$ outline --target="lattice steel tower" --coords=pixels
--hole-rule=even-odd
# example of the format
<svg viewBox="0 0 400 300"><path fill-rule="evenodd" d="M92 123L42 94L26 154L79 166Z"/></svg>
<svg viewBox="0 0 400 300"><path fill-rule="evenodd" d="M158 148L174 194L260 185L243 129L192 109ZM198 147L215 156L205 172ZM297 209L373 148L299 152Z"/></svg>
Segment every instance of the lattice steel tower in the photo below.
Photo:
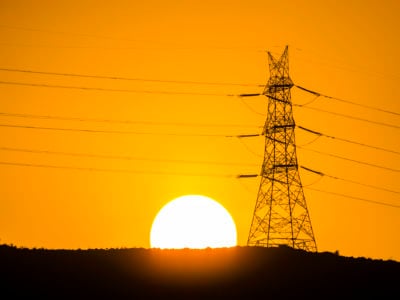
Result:
<svg viewBox="0 0 400 300"><path fill-rule="evenodd" d="M300 178L296 153L295 134L295 124L292 111L291 90L293 83L289 76L288 49L287 46L278 61L268 51L270 77L263 93L268 99L268 111L263 133L265 137L265 152L261 172L261 179L255 208L248 238L248 246L257 246L274 247L281 245L285 245L295 248L310 251L318 251Z"/></svg>

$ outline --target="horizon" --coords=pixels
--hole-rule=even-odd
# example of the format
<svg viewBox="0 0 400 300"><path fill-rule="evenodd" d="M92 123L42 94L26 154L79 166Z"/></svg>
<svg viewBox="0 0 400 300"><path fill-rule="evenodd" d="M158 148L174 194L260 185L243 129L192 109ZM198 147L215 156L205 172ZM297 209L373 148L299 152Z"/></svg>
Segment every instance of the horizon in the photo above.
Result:
<svg viewBox="0 0 400 300"><path fill-rule="evenodd" d="M159 253L177 252L178 253L201 252L209 254L213 252L217 253L223 251L247 249L274 251L285 251L287 250L300 252L311 255L330 255L348 259L362 259L379 262L394 262L400 264L400 260L398 260L391 258L384 259L380 258L375 258L363 256L349 256L341 254L339 251L332 251L312 252L305 250L291 247L286 245L282 245L274 247L250 246L245 245L243 246L238 245L234 246L197 248L161 248L129 247L103 248L45 248L41 247L37 248L22 247L11 244L0 244L0 248L5 247L12 248L16 250L41 251L72 251L70 252L79 251L87 252L94 251L131 251L129 250L147 251L147 250Z"/></svg>

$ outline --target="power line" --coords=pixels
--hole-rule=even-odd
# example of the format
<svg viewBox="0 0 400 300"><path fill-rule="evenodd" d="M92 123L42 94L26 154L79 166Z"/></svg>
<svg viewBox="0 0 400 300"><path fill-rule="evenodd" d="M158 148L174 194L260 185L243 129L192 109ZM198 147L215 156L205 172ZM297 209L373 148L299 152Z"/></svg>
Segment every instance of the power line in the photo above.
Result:
<svg viewBox="0 0 400 300"><path fill-rule="evenodd" d="M321 176L321 178L325 176L333 179L344 181L355 184L380 190L393 193L400 194L400 191L397 191L389 189L374 185L368 184L367 184L360 182L339 177L331 175L317 171L314 170L304 166L300 166L301 168L305 170Z"/></svg>
<svg viewBox="0 0 400 300"><path fill-rule="evenodd" d="M317 135L315 138L308 142L301 145L297 145L300 146L301 146L301 147L309 145L317 141L322 135Z"/></svg>
<svg viewBox="0 0 400 300"><path fill-rule="evenodd" d="M305 104L292 104L292 106L309 109L313 110L327 113L356 120L370 123L378 125L390 127L398 129L400 128L400 126L395 125L377 121L362 118L334 112L317 108L313 107L306 106L306 105L311 103L311 102L315 101L315 97L313 100ZM235 95L241 98L244 97L256 97L264 95L265 94L256 93L252 94L243 94ZM273 98L269 97L271 99L276 100L278 100Z"/></svg>
<svg viewBox="0 0 400 300"><path fill-rule="evenodd" d="M178 172L148 171L144 171L128 169L115 169L103 168L81 167L63 166L55 165L41 164L25 163L21 163L0 161L0 165L23 167L45 168L48 169L61 169L77 171L103 172L112 173L121 173L138 174L161 175L189 176L213 177L232 178L237 178L238 175L221 174L205 173L192 173Z"/></svg>
<svg viewBox="0 0 400 300"><path fill-rule="evenodd" d="M242 104L250 111L255 114L263 116L265 116L265 114L263 113L261 113L254 109L242 99L243 95L242 93L240 96L239 94L239 99Z"/></svg>
<svg viewBox="0 0 400 300"><path fill-rule="evenodd" d="M391 153L395 154L400 155L400 152L393 150L388 149L367 144L351 140L334 136L323 133L316 131L297 125L296 127L300 129L308 132L318 136L318 137L322 136L333 139L349 143L357 145L374 149Z"/></svg>
<svg viewBox="0 0 400 300"><path fill-rule="evenodd" d="M313 134L317 136L315 139L302 145L297 145L298 148L301 148L314 142L319 138L322 136L328 138L337 140L348 143L354 144L360 146L369 148L386 152L398 155L400 155L400 152L393 150L376 146L364 143L359 142L352 140L330 135L324 133L309 129L299 125L296 125L296 127L302 130ZM247 134L245 135L237 135L234 137L243 138L261 136L264 134Z"/></svg>
<svg viewBox="0 0 400 300"><path fill-rule="evenodd" d="M137 42L137 40L130 39L118 38L107 36L96 35L90 34L80 33L66 32L50 30L39 29L14 26L0 25L0 27L15 30L27 31L32 32L39 32L51 34L72 35L85 37L89 37L101 39L117 40Z"/></svg>
<svg viewBox="0 0 400 300"><path fill-rule="evenodd" d="M186 136L209 137L234 137L230 135L218 134L206 134L186 133L173 133L151 132L145 132L129 131L107 130L86 129L76 128L69 128L49 127L37 126L23 125L1 124L0 123L0 127L13 128L33 129L42 130L66 131L75 132L96 133L119 134L143 135L155 135L178 136Z"/></svg>
<svg viewBox="0 0 400 300"><path fill-rule="evenodd" d="M323 64L327 66L336 68L341 69L346 71L363 73L380 77L388 78L389 77L394 78L398 78L400 77L396 74L392 74L382 73L365 66L361 66L356 64L352 64L341 60L331 59L326 59L326 57L323 58L319 57L320 60L315 60L308 58L297 58L305 61L317 63L318 65ZM301 51L297 53L299 53L306 54L301 49L295 48L293 49ZM342 63L342 66L337 65ZM315 54L313 54L313 57L315 57Z"/></svg>
<svg viewBox="0 0 400 300"><path fill-rule="evenodd" d="M368 105L362 104L348 100L331 96L326 95L300 86L299 85L295 85L295 87L304 91L310 93L319 97L319 96L334 100L353 105L369 109L386 113L395 115L400 116L400 113L393 111L391 111L377 107ZM303 104L303 106L309 104L308 102L307 104Z"/></svg>
<svg viewBox="0 0 400 300"><path fill-rule="evenodd" d="M109 173L120 173L137 174L160 175L187 176L214 177L238 179L248 177L257 177L257 175L253 176L240 175L217 174L209 173L195 173L173 172L151 171L143 171L127 169L113 169L103 168L81 167L62 166L56 165L41 164L21 163L0 161L0 165L12 166L23 167L44 168L49 169L60 169L76 171L102 172ZM357 197L347 195L313 188L305 186L304 188L329 194L337 195L343 197L367 202L380 205L388 206L396 208L400 208L400 205L395 205Z"/></svg>
<svg viewBox="0 0 400 300"><path fill-rule="evenodd" d="M261 126L254 125L238 124L222 124L198 123L176 122L166 122L144 121L122 120L109 119L93 118L71 117L48 115L25 114L19 113L14 113L0 112L0 116L11 117L26 118L39 119L43 119L68 121L89 122L93 122L118 124L122 124L159 125L183 126L192 127L256 127L260 128Z"/></svg>
<svg viewBox="0 0 400 300"><path fill-rule="evenodd" d="M128 46L124 47L106 46L80 46L72 44L72 45L49 44L31 44L11 43L0 43L0 47L11 47L36 48L67 49L93 49L114 50L134 50L155 49L159 49L156 47L142 47Z"/></svg>
<svg viewBox="0 0 400 300"><path fill-rule="evenodd" d="M0 28L5 28L15 30L25 31L32 32L39 32L48 34L63 35L79 36L89 38L87 37L106 40L119 41L133 42L135 46L140 42L151 43L155 43L159 44L154 48L171 49L197 49L200 47L197 45L194 47L188 47L186 43L173 43L169 40L162 41L158 40L154 40L134 39L122 37L108 36L94 34L74 32L58 31L45 29L31 28L16 26L0 25ZM205 47L205 49L222 50L248 51L260 53L264 53L266 49L262 48L242 46L237 46L239 41L238 39L235 43L235 46L219 46ZM108 49L109 47L99 47ZM128 47L128 49L132 49L132 47ZM281 47L279 46L271 46L274 47ZM137 50L137 47L133 48ZM165 47L166 44L168 48ZM54 47L54 45L51 46Z"/></svg>
<svg viewBox="0 0 400 300"><path fill-rule="evenodd" d="M256 177L260 175L249 175L241 174L237 175L205 173L188 173L174 172L152 171L143 171L127 169L114 169L102 168L82 167L78 167L64 166L43 164L21 163L0 161L0 165L12 166L23 167L44 168L49 169L60 169L78 171L100 172L113 173L145 174L154 175L163 175L186 176L216 177L237 179L251 177ZM330 194L336 195L353 199L367 202L380 205L388 206L396 208L400 208L400 205L395 205L366 199L333 192L317 189L304 186L308 189L325 193Z"/></svg>
<svg viewBox="0 0 400 300"><path fill-rule="evenodd" d="M161 159L140 157L117 155L110 155L87 153L83 153L69 152L57 151L43 150L20 148L6 147L0 146L0 150L5 151L30 153L52 155L57 155L77 157L84 157L105 159L128 160L142 161L161 162L175 163L194 164L203 164L220 165L243 166L258 166L258 164L242 163L227 162L209 161L196 161L190 160L168 159Z"/></svg>
<svg viewBox="0 0 400 300"><path fill-rule="evenodd" d="M305 187L306 187L314 185L321 181L323 177L321 176L314 181L305 185L303 184L300 186Z"/></svg>
<svg viewBox="0 0 400 300"><path fill-rule="evenodd" d="M107 36L91 34L83 33L58 31L41 29L16 26L0 25L0 27L15 30L25 31L32 32L39 32L48 34L63 35L67 35L78 36L109 40L134 42L136 46L138 42L154 43L155 42L159 44L167 44L170 49L172 45L176 49L186 49L186 43L171 43L171 41L150 40L122 38L120 37ZM211 47L206 47L206 49L227 50L232 50L247 51L263 53L266 51L264 49L251 47L235 46L215 46ZM199 48L196 44L195 50ZM161 48L158 45L157 48ZM271 46L274 47L279 47L277 46ZM237 42L234 43L237 45Z"/></svg>
<svg viewBox="0 0 400 300"><path fill-rule="evenodd" d="M313 107L303 106L296 104L292 104L292 105L297 107L309 109L313 110L327 113L356 120L370 123L378 125L400 129L400 126L395 125L382 122L376 121L371 120L357 117L339 113L334 112L317 108Z"/></svg>
<svg viewBox="0 0 400 300"><path fill-rule="evenodd" d="M241 138L238 138L239 141L246 150L254 155L254 156L259 157L263 157L263 155L261 155L258 153L257 153L253 150L244 142L243 141Z"/></svg>
<svg viewBox="0 0 400 300"><path fill-rule="evenodd" d="M322 190L309 187L311 184L309 185L302 185L303 188L306 188L311 190L318 191L324 193L331 194L339 196L348 198L367 202L380 205L388 206L396 208L400 208L400 205L391 204L383 202L376 201L358 197L352 196L345 194L344 194ZM259 177L262 175L252 174L242 174L237 176L238 179ZM313 172L317 173L317 174L322 172L314 171Z"/></svg>
<svg viewBox="0 0 400 300"><path fill-rule="evenodd" d="M154 82L163 83L189 84L198 85L207 85L230 86L243 86L250 87L248 86L258 87L262 87L265 85L257 84L231 83L215 82L190 81L182 80L173 80L151 79L145 78L113 76L93 75L73 73L50 72L46 71L39 71L23 69L5 68L0 68L0 71L9 72L14 72L35 74L48 75L60 76L85 78L102 79L118 80L131 81Z"/></svg>
<svg viewBox="0 0 400 300"><path fill-rule="evenodd" d="M357 160L340 156L333 154L325 152L315 150L301 147L302 146L297 146L298 148L313 152L333 157L340 159L349 161L377 168L383 169L394 172L400 172L400 169L396 169L383 166L370 163Z"/></svg>
<svg viewBox="0 0 400 300"><path fill-rule="evenodd" d="M314 97L314 98L307 102L302 104L299 104L300 107L303 107L308 105L316 101L320 96L318 95Z"/></svg>
<svg viewBox="0 0 400 300"><path fill-rule="evenodd" d="M377 165L348 158L343 157L336 155L323 152L302 147L312 143L316 141L319 137L324 136L328 138L334 139L349 143L355 144L361 146L370 148L395 154L400 155L400 152L388 149L375 146L354 141L346 139L328 135L297 125L298 128L311 133L317 135L317 137L311 141L303 145L298 145L295 147L307 150L316 152L317 153L331 156L337 158L355 162L375 167L380 168L386 169L391 171L400 172L400 170L390 168ZM241 142L241 138L254 137L258 136L262 136L264 134L244 134L240 135L233 136L231 137L237 137ZM253 151L248 150L251 152Z"/></svg>
<svg viewBox="0 0 400 300"><path fill-rule="evenodd" d="M393 193L398 194L400 194L400 192L398 191L393 190L381 187L374 185L364 183L356 181L343 178L326 174L324 172L324 176L334 179L343 181L359 185L375 189L379 190Z"/></svg>
<svg viewBox="0 0 400 300"><path fill-rule="evenodd" d="M35 48L76 49L90 49L113 50L134 50L145 51L152 50L163 51L167 50L174 51L188 51L199 50L228 51L246 52L259 53L263 53L266 51L260 48L243 47L239 46L235 47L231 46L208 46L200 47L200 49L198 45L195 46L177 45L137 45L139 44L128 46L109 46L89 45L81 46L73 44L66 45L54 44L32 44L10 43L0 43L0 47L14 47Z"/></svg>
<svg viewBox="0 0 400 300"><path fill-rule="evenodd" d="M139 93L154 94L177 95L183 95L206 96L211 96L230 97L237 96L233 94L204 93L194 92L181 92L175 91L177 92L163 91L142 90L122 89L100 88L96 87L74 86L55 85L30 83L20 82L0 81L0 84L11 85L25 86L36 87L53 88L68 89L72 89L92 91L99 91L116 92Z"/></svg>
<svg viewBox="0 0 400 300"><path fill-rule="evenodd" d="M323 190L310 187L304 187L304 188L328 194L339 196L352 199L366 202L375 204L380 205L396 208L400 208L400 205L391 204L363 198L340 193Z"/></svg>

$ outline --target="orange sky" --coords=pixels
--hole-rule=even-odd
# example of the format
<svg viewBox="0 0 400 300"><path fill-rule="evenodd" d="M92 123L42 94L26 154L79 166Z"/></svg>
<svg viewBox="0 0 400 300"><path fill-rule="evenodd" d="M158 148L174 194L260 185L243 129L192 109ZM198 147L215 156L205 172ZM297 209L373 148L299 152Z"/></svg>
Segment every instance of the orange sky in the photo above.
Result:
<svg viewBox="0 0 400 300"><path fill-rule="evenodd" d="M125 124L38 119L0 116L0 124L114 131L146 132L151 134L129 134L62 131L0 127L1 147L146 158L141 160L121 160L32 153L0 150L1 162L107 169L137 170L140 174L85 171L0 165L0 242L30 247L64 248L149 247L150 226L159 209L169 201L184 194L201 194L215 199L228 209L237 224L239 245L245 245L256 198L259 179L239 179L205 176L183 176L170 173L211 174L251 174L260 172L264 141L262 137L239 141L234 138L198 136L202 134L216 135L258 133L265 122L266 97L247 98L244 105L237 97L98 91L20 86L1 84L0 113L12 113L121 120L160 122L164 125ZM262 84L268 80L267 49L278 56L288 44L292 80L299 85L330 95L399 112L400 93L397 88L400 78L398 1L169 1L62 1L5 1L0 2L0 68L166 80ZM344 255L400 260L399 209L331 195L304 188L319 251L339 251ZM226 86L130 81L54 76L0 71L0 81L55 85L137 90L219 94L256 93L263 89L252 86ZM400 152L399 129L349 119L295 106L294 115L297 124L324 133ZM398 191L399 173L343 160L298 148L298 158L301 165L332 175ZM315 142L304 147L400 170L399 156L322 137ZM324 177L309 187L399 205L399 195ZM309 106L400 126L400 117L320 98ZM292 88L292 101L297 104L308 103L314 96ZM249 164L237 165L178 163L170 160L206 161ZM316 136L297 130L297 142L301 147ZM305 186L315 182L319 177L301 169L302 182ZM200 124L204 126L165 125L169 122Z"/></svg>

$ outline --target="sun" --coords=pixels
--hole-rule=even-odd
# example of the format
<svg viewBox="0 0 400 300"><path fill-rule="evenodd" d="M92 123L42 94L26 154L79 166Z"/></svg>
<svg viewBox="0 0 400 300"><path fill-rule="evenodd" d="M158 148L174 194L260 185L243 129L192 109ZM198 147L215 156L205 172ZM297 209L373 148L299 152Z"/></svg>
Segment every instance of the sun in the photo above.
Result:
<svg viewBox="0 0 400 300"><path fill-rule="evenodd" d="M232 247L237 245L237 233L235 224L230 214L221 204L210 198L198 195L187 195L175 199L164 206L158 213L153 222L150 235L150 242L152 248L170 249L195 248L199 249L208 247L213 248Z"/></svg>

